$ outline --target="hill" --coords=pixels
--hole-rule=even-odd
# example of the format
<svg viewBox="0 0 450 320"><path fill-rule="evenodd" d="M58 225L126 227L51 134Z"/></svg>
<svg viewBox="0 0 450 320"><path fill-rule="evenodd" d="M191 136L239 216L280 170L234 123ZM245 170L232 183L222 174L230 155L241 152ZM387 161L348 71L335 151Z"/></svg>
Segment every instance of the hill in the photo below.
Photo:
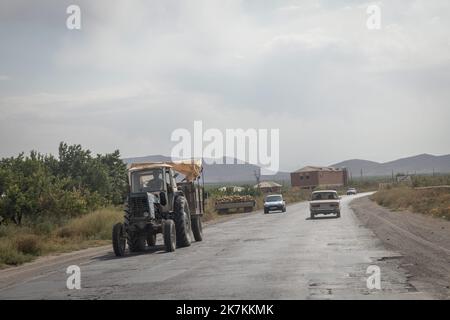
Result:
<svg viewBox="0 0 450 320"><path fill-rule="evenodd" d="M353 177L361 176L361 169L364 176L386 176L399 173L406 173L429 174L434 172L439 173L446 173L450 172L450 155L437 156L428 154L422 154L414 156L399 159L383 163L380 163L366 160L354 159L341 162L331 165L334 167L346 167Z"/></svg>

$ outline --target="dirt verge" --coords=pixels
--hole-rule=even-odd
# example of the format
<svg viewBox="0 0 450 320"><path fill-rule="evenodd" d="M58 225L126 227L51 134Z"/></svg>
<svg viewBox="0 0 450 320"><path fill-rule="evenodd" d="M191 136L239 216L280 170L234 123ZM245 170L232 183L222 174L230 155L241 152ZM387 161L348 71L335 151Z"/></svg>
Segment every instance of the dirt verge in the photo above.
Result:
<svg viewBox="0 0 450 320"><path fill-rule="evenodd" d="M402 253L401 266L409 272L410 283L419 290L429 293L439 299L450 299L450 222L440 218L436 218L408 211L392 211L380 206L368 198L364 197L353 201L350 206L363 225L371 229L387 248Z"/></svg>

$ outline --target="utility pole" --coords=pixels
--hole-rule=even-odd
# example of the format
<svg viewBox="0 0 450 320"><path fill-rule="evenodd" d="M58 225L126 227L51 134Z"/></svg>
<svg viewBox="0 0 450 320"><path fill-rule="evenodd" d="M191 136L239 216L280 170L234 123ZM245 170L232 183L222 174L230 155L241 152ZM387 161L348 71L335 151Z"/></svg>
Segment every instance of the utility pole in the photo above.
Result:
<svg viewBox="0 0 450 320"><path fill-rule="evenodd" d="M255 168L254 173L256 180L258 192L260 192L260 179L261 175L260 173L260 169L256 169Z"/></svg>

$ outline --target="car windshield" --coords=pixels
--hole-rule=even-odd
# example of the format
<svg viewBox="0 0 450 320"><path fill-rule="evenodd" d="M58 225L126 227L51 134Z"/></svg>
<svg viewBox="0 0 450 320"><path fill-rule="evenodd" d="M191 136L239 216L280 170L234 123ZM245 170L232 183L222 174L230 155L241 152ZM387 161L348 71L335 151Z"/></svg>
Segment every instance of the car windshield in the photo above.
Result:
<svg viewBox="0 0 450 320"><path fill-rule="evenodd" d="M132 192L148 192L159 191L163 190L164 186L163 173L161 169L151 169L153 170L148 170L140 172L136 172L132 174Z"/></svg>
<svg viewBox="0 0 450 320"><path fill-rule="evenodd" d="M267 197L266 198L266 202L273 202L282 201L282 197L280 196L269 196Z"/></svg>
<svg viewBox="0 0 450 320"><path fill-rule="evenodd" d="M334 200L338 199L338 197L337 193L333 192L321 192L319 193L313 193L312 196L312 200Z"/></svg>

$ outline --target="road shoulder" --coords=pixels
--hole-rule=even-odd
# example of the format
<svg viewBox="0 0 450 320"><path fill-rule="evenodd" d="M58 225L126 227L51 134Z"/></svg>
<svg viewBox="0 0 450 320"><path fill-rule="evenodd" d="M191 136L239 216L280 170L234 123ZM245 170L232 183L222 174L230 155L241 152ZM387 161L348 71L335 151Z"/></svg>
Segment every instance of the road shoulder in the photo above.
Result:
<svg viewBox="0 0 450 320"><path fill-rule="evenodd" d="M363 225L373 231L387 249L401 253L400 266L408 271L409 282L418 290L426 292L439 299L450 299L450 222L445 220L407 211L392 211L377 204L366 197L362 197L351 202L350 207Z"/></svg>

